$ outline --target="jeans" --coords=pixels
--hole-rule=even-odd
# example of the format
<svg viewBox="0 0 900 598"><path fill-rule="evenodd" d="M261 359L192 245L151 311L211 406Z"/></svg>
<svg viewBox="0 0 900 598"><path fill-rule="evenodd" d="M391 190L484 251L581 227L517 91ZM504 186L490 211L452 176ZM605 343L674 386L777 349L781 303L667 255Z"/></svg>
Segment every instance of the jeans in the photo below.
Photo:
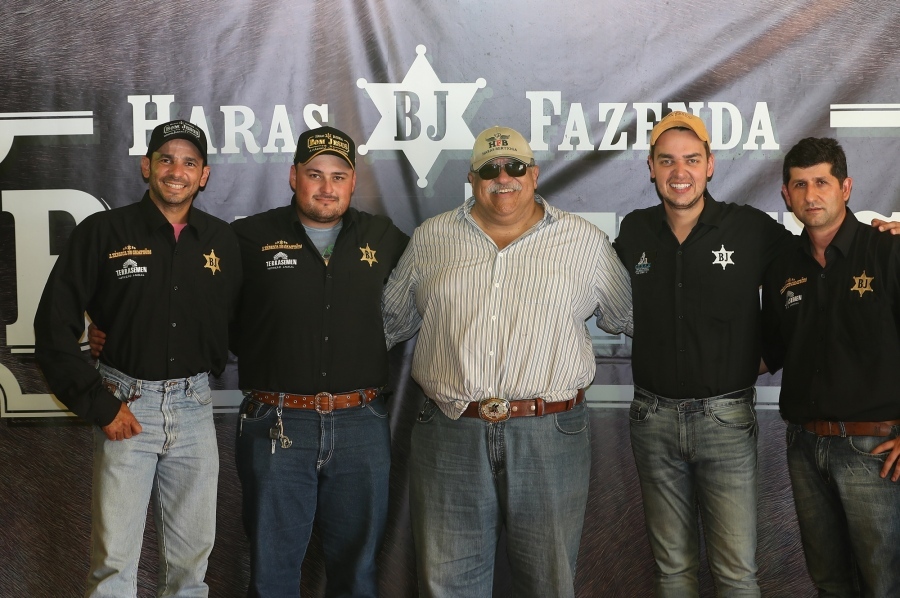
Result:
<svg viewBox="0 0 900 598"><path fill-rule="evenodd" d="M379 396L364 407L343 409L321 414L314 410L284 408L282 414L284 436L290 437L291 445L285 450L277 440L273 451L269 431L277 422L277 408L246 398L242 404L236 443L236 464L243 491L243 521L250 544L250 597L298 597L302 565L315 520L322 540L327 581L326 597L374 597L378 595L376 560L385 532L388 502L390 463L390 432L385 400Z"/></svg>
<svg viewBox="0 0 900 598"><path fill-rule="evenodd" d="M807 567L821 597L851 597L884 598L900 596L900 484L879 476L887 453L869 454L874 448L890 438L863 436L818 436L795 424L789 424L786 433L788 466ZM900 427L894 426L892 437L897 437Z"/></svg>
<svg viewBox="0 0 900 598"><path fill-rule="evenodd" d="M159 564L157 596L206 597L209 590L204 581L208 558L215 540L216 498L219 465L210 391L206 372L184 379L165 381L140 381L101 364L99 370L104 382L123 401L140 394L129 406L143 431L130 439L110 442L100 428L94 427L91 563L85 596L99 598L121 598L136 595L137 573L148 503L151 503L158 536Z"/></svg>
<svg viewBox="0 0 900 598"><path fill-rule="evenodd" d="M754 406L755 392L752 388L712 398L676 400L658 396L636 386L629 414L632 446L641 486L648 537L656 562L654 587L656 596L686 597L699 595L698 577L700 544L697 517L699 509L710 568L720 597L760 596L756 577L757 509L758 479L757 450L758 427Z"/></svg>
<svg viewBox="0 0 900 598"><path fill-rule="evenodd" d="M493 424L476 418L448 419L430 399L422 410L412 432L410 464L410 510L415 545L420 596L443 598L487 598L491 597L496 548L502 525L506 528L508 554L516 597L574 597L574 576L587 499L591 454L587 411L584 402L567 412L536 417L520 417Z"/></svg>

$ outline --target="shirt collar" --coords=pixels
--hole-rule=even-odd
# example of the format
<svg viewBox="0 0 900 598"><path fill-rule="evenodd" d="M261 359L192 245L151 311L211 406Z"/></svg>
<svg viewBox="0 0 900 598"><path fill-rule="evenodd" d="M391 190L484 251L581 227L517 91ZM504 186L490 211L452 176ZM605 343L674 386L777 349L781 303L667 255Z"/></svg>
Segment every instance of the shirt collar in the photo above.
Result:
<svg viewBox="0 0 900 598"><path fill-rule="evenodd" d="M719 227L722 220L722 204L713 198L707 189L705 189L703 195L704 206L698 218L698 224L702 224L708 226ZM662 202L656 207L659 211L661 226L661 231L666 232L671 231L664 206Z"/></svg>
<svg viewBox="0 0 900 598"><path fill-rule="evenodd" d="M544 213L542 218L542 222L550 223L559 219L563 211L549 204L541 195L535 193L534 197L535 201L544 207ZM458 220L463 220L467 218L471 219L470 213L475 204L475 200L474 196L470 196L455 212L456 216Z"/></svg>
<svg viewBox="0 0 900 598"><path fill-rule="evenodd" d="M845 207L845 218L828 247L836 247L841 253L845 257L849 254L853 240L859 227L862 226L853 213L849 208ZM802 241L799 245L806 254L811 255L811 242L807 231L804 227L800 235Z"/></svg>
<svg viewBox="0 0 900 598"><path fill-rule="evenodd" d="M288 218L292 226L303 227L303 225L300 221L297 211L297 201L295 193L291 199L289 209ZM357 223L359 214L357 210L351 207L349 207L342 217L342 230L347 228L352 224Z"/></svg>
<svg viewBox="0 0 900 598"><path fill-rule="evenodd" d="M144 222L145 222L149 231L152 232L167 226L169 230L174 229L162 212L151 199L149 195L149 191L145 191L144 195L139 204L139 209ZM186 229L192 229L197 236L205 230L205 222L197 216L192 202L188 214Z"/></svg>

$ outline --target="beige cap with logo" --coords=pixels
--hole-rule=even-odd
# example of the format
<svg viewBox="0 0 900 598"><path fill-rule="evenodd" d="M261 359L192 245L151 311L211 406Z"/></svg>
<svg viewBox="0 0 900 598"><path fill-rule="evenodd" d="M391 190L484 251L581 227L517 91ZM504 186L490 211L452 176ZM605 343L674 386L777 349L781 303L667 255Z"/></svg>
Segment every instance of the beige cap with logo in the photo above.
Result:
<svg viewBox="0 0 900 598"><path fill-rule="evenodd" d="M663 132L673 128L687 128L694 132L701 141L709 143L709 136L704 123L699 117L683 111L673 111L668 114L653 127L650 137L650 145L653 146Z"/></svg>
<svg viewBox="0 0 900 598"><path fill-rule="evenodd" d="M482 131L476 138L471 159L471 165L472 171L476 171L489 161L499 157L507 157L519 160L529 165L533 164L534 158L533 152L528 143L522 135L513 129L506 127L495 126Z"/></svg>

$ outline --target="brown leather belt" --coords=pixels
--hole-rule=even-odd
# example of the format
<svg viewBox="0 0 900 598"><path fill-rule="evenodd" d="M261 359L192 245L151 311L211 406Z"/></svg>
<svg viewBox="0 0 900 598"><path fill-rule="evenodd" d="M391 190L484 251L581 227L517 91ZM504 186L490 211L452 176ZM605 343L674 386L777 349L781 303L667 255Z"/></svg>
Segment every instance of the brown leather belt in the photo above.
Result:
<svg viewBox="0 0 900 598"><path fill-rule="evenodd" d="M846 422L822 420L814 420L801 425L806 430L812 432L820 436L871 436L884 437L889 436L892 432L892 427L900 424L900 420L891 420L880 422Z"/></svg>
<svg viewBox="0 0 900 598"><path fill-rule="evenodd" d="M333 394L324 392L313 395L299 395L295 394L255 391L251 391L251 398L256 401L278 407L280 399L283 395L283 407L294 409L306 409L315 410L320 413L328 413L335 410L360 407L374 400L380 392L380 388L367 388L341 394Z"/></svg>
<svg viewBox="0 0 900 598"><path fill-rule="evenodd" d="M469 403L462 416L480 418L489 422L504 421L512 417L540 416L568 411L584 401L585 391L581 388L574 399L563 401L548 402L541 398L509 401L501 398L489 398Z"/></svg>

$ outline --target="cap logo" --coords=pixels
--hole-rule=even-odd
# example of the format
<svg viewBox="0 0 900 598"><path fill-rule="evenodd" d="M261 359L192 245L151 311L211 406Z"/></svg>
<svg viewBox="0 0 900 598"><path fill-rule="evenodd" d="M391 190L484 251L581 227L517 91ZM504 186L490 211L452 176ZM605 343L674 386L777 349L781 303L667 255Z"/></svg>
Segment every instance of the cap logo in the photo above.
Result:
<svg viewBox="0 0 900 598"><path fill-rule="evenodd" d="M508 138L509 140L509 135L495 135L487 138L487 143L490 148L505 147L509 145Z"/></svg>
<svg viewBox="0 0 900 598"><path fill-rule="evenodd" d="M186 133L194 136L200 139L200 130L189 123L183 122L167 123L163 129L163 135L165 136L178 133Z"/></svg>

